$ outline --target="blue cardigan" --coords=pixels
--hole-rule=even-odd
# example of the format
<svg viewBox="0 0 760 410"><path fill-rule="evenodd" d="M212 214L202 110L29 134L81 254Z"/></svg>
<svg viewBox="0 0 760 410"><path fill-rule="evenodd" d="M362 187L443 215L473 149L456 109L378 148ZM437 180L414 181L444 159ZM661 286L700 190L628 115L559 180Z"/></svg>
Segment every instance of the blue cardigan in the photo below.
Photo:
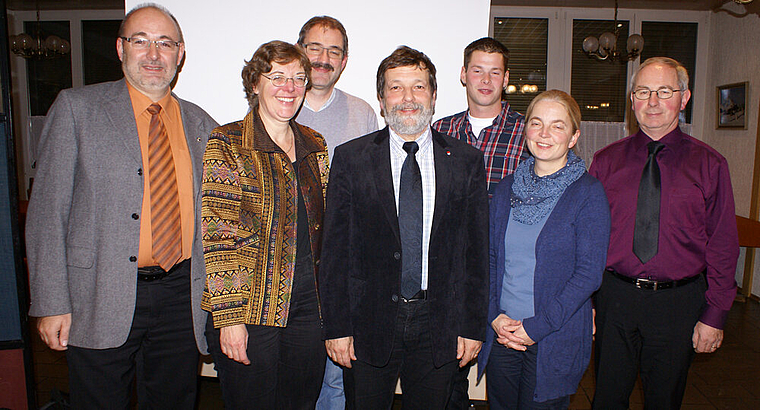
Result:
<svg viewBox="0 0 760 410"><path fill-rule="evenodd" d="M533 400L541 402L575 393L582 376L590 361L592 338L592 309L590 297L601 285L609 239L610 221L609 205L601 183L585 172L581 177L567 188L552 211L537 239L535 251L536 259L534 282L534 316L523 320L525 331L538 346L536 388ZM490 206L490 287L487 337L478 361L479 376L483 374L488 357L495 340L495 333L489 324L502 312L499 307L505 266L505 234L510 216L510 196L514 178L510 174L497 185Z"/></svg>

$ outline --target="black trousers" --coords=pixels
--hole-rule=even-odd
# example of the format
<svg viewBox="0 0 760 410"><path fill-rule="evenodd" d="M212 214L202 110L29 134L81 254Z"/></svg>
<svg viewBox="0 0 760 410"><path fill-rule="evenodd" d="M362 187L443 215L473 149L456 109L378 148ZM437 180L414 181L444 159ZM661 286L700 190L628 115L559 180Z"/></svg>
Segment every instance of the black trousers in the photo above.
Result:
<svg viewBox="0 0 760 410"><path fill-rule="evenodd" d="M366 410L381 410L391 409L397 380L401 377L402 399L402 409L432 410L445 408L451 393L453 381L458 368L458 360L453 360L437 368L433 363L433 355L429 322L429 307L427 301L415 301L411 302L400 302L399 313L397 319L392 353L388 364L379 368L360 360L352 361L352 369L344 369L344 380L347 409Z"/></svg>
<svg viewBox="0 0 760 410"><path fill-rule="evenodd" d="M452 392L447 405L447 410L470 410L470 403L468 391L469 389L469 382L468 378L471 367L476 363L474 361L457 370L452 388Z"/></svg>
<svg viewBox="0 0 760 410"><path fill-rule="evenodd" d="M195 405L199 356L194 336L190 292L190 260L185 260L168 276L156 281L148 282L138 280L135 312L131 329L126 342L120 347L108 349L89 349L71 346L67 351L71 405L73 409L129 409L135 376L139 409L193 409Z"/></svg>
<svg viewBox="0 0 760 410"><path fill-rule="evenodd" d="M693 330L704 306L706 285L704 277L681 287L662 290L637 289L634 285L621 280L605 272L602 285L596 296L596 325L597 329L595 349L596 390L593 402L593 409L627 409L631 392L640 370L646 409L679 409L683 398L689 368L695 353L692 344Z"/></svg>
<svg viewBox="0 0 760 410"><path fill-rule="evenodd" d="M543 402L537 402L533 400L537 381L537 366L538 344L527 346L527 351L519 351L508 348L498 343L494 343L486 367L486 378L489 406L489 410L510 410L514 409L527 410L559 410L568 408L570 400L569 396L565 396Z"/></svg>
<svg viewBox="0 0 760 410"><path fill-rule="evenodd" d="M220 330L213 327L213 317L209 315L206 332L210 352L213 358L220 382L226 410L243 409L260 409L264 410L285 409L289 410L314 409L322 385L326 356L325 346L322 338L316 288L310 254L307 263L297 263L287 327L246 325L249 334L247 352L251 365L244 365L229 358L220 351Z"/></svg>

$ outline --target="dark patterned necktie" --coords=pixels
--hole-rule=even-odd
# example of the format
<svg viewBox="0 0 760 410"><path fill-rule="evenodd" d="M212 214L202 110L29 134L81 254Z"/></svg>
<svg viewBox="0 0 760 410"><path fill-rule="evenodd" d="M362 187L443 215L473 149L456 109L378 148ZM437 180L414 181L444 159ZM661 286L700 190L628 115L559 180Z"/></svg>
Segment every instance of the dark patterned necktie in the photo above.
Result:
<svg viewBox="0 0 760 410"><path fill-rule="evenodd" d="M648 144L649 155L643 170L639 187L636 214L633 242L633 251L642 263L645 263L658 253L658 246L659 224L661 190L660 171L656 156L665 147L660 141L653 141Z"/></svg>
<svg viewBox="0 0 760 410"><path fill-rule="evenodd" d="M408 300L421 290L422 260L422 211L423 207L421 173L415 155L419 148L417 142L404 142L403 149L408 153L401 170L399 198L399 207L398 218L402 248L402 274L401 295Z"/></svg>
<svg viewBox="0 0 760 410"><path fill-rule="evenodd" d="M149 152L149 168L150 176L149 181L151 200L151 225L153 244L153 257L160 267L167 271L178 262L182 254L181 239L181 227L177 181L174 162L166 129L159 115L162 106L153 103L147 110L152 116L150 121L148 146Z"/></svg>

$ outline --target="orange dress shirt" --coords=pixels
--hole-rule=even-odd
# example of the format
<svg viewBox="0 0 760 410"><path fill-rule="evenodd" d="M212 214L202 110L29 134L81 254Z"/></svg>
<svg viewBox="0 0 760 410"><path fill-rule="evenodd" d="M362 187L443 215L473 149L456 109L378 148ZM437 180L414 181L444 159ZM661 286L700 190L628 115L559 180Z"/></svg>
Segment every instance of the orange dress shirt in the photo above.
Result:
<svg viewBox="0 0 760 410"><path fill-rule="evenodd" d="M175 166L175 174L177 178L182 234L182 260L190 258L194 233L194 212L192 166L190 154L184 132L179 104L172 94L168 93L157 102L162 108L159 114L167 130ZM149 162L148 137L151 115L146 109L155 102L127 83L137 127L142 156L144 185L141 216L138 267L156 266L152 253L152 232L151 227Z"/></svg>

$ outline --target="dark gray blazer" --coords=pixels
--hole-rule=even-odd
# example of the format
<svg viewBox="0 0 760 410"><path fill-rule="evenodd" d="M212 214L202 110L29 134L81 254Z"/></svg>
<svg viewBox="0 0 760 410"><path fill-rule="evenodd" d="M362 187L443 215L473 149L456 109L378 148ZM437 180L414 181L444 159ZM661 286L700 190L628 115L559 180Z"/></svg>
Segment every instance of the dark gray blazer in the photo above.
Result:
<svg viewBox="0 0 760 410"><path fill-rule="evenodd" d="M389 132L386 128L336 147L327 191L325 221L319 283L325 338L330 339L353 336L356 358L375 366L386 365L390 357L400 299L401 246L390 162ZM428 257L429 261L428 294L434 363L438 366L456 359L457 337L485 341L488 293L488 203L483 156L481 152L465 143L432 130L436 191Z"/></svg>
<svg viewBox="0 0 760 410"><path fill-rule="evenodd" d="M136 298L136 278L140 220L132 217L141 213L143 189L142 159L134 114L125 80L61 91L47 115L39 144L40 155L26 221L26 240L31 292L30 316L38 317L72 313L69 344L80 347L100 349L118 347L126 341L132 322ZM209 134L217 124L208 114L196 105L178 98L186 138L192 161L196 211L192 263L192 302L195 336L199 350L206 354L207 346L203 331L207 314L199 308L205 277L199 214L202 157Z"/></svg>

